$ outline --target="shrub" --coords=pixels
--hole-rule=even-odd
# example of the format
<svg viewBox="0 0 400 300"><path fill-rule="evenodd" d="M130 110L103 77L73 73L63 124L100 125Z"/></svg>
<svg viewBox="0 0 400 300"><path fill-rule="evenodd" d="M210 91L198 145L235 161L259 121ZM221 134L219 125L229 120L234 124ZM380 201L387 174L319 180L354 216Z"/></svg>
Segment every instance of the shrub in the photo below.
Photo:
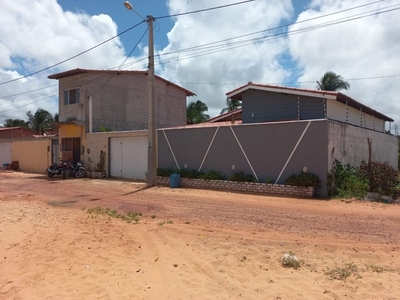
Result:
<svg viewBox="0 0 400 300"><path fill-rule="evenodd" d="M174 174L174 171L170 169L164 169L158 168L157 171L157 176L169 177L173 172Z"/></svg>
<svg viewBox="0 0 400 300"><path fill-rule="evenodd" d="M190 170L182 169L184 170L179 170L175 172L181 175L179 176L182 178L201 178L201 176L205 173L194 170Z"/></svg>
<svg viewBox="0 0 400 300"><path fill-rule="evenodd" d="M251 174L246 174L242 171L237 171L239 172L236 172L230 176L229 180L239 182L260 182Z"/></svg>
<svg viewBox="0 0 400 300"><path fill-rule="evenodd" d="M266 179L266 184L274 184L275 181L273 180L275 179L269 178Z"/></svg>
<svg viewBox="0 0 400 300"><path fill-rule="evenodd" d="M320 181L319 178L316 174L310 173L306 173L302 172L301 174L294 174L287 178L284 183L287 185L297 186L304 187L312 187L316 188L320 185Z"/></svg>
<svg viewBox="0 0 400 300"><path fill-rule="evenodd" d="M208 180L224 180L225 178L222 174L216 171L212 170L200 176L202 177L199 178L203 179Z"/></svg>
<svg viewBox="0 0 400 300"><path fill-rule="evenodd" d="M370 169L368 169L368 165L365 163L361 164L360 169L360 173L363 178L369 183L369 191L378 193L384 195L392 196L395 190L399 183L398 172L386 162L382 163L374 160L371 164Z"/></svg>
<svg viewBox="0 0 400 300"><path fill-rule="evenodd" d="M334 172L328 175L328 183L330 187L330 195L342 198L363 198L366 193L368 189L368 183L365 178L361 174L359 168L348 165L350 164L344 165L340 162L336 160L336 168Z"/></svg>

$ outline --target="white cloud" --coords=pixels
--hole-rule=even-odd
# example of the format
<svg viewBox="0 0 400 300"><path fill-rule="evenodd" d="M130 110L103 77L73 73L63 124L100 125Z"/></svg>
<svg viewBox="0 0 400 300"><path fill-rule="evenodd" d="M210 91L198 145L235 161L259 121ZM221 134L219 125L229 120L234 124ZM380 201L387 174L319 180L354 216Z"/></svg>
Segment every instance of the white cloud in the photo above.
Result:
<svg viewBox="0 0 400 300"><path fill-rule="evenodd" d="M282 1L276 0L271 1L260 0L253 2L205 12L186 15L178 17L172 29L168 34L169 45L160 51L161 60L167 61L172 59L173 63L167 63L160 69L161 75L172 81L184 86L199 96L195 98L189 98L188 102L200 99L208 105L210 116L218 114L225 105L225 93L250 81L257 82L282 82L289 74L278 61L279 57L287 48L285 39L276 39L266 42L254 43L249 41L242 46L237 42L262 36L264 34L250 35L245 37L224 42L222 47L209 48L196 52L192 48L186 52L179 52L172 55L164 55L175 51L199 46L252 33L276 26L283 20L290 18L293 11L291 1L287 0ZM181 0L169 0L170 14L177 14L216 6L216 2L211 0L198 1ZM217 2L219 6L234 2L225 0ZM210 44L214 46L223 44Z"/></svg>
<svg viewBox="0 0 400 300"><path fill-rule="evenodd" d="M400 102L396 99L400 93L399 77L359 80L350 80L352 79L391 75L399 75L400 63L398 56L400 52L400 32L398 28L398 20L400 12L396 11L380 14L315 30L305 33L289 36L290 44L290 52L293 58L303 70L298 82L314 82L309 84L301 84L307 88L315 88L315 82L327 71L332 71L348 79L351 86L350 90L341 91L358 101L393 118L398 125L400 118L399 114ZM301 13L298 18L299 21L317 17L365 4L365 1L334 0L318 0L311 3L310 9ZM361 8L337 14L292 26L292 30L313 24L318 24L365 12L371 12L379 8L388 7L394 4L398 4L398 1L385 1Z"/></svg>
<svg viewBox="0 0 400 300"><path fill-rule="evenodd" d="M0 82L5 82L42 69L67 59L100 43L113 36L117 35L117 24L107 15L99 15L91 16L84 13L75 13L63 10L55 0L39 0L35 1L21 0L17 1L9 0L1 0L0 5L1 16L0 21ZM6 84L0 85L0 125L8 118L17 118L26 119L26 112L30 110L34 112L40 107L53 113L58 112L58 81L47 79L47 75L74 68L86 68L105 69L117 66L124 60L125 56L124 50L118 38L87 53L50 70L31 77ZM29 91L51 86L56 85L33 93L15 95L22 92Z"/></svg>
<svg viewBox="0 0 400 300"><path fill-rule="evenodd" d="M251 81L258 83L280 83L291 81L298 76L299 85L309 88L315 88L315 83L325 71L332 70L347 79L399 74L400 32L397 26L399 11L391 12L281 38L260 39L256 41L251 39L278 34L279 30L248 35L294 21L294 5L305 7L304 1L276 0L258 0L252 2L205 12L185 15L174 18L174 26L168 33L168 46L156 45L156 52L161 56L156 58L156 73L196 93L198 97L190 97L188 101L203 100L208 106L211 117L218 114L225 104L225 93ZM0 0L0 82L11 80L60 62L92 47L117 34L117 24L107 15L103 14L91 16L82 11L76 12L64 11L55 0L18 1ZM26 111L44 108L54 113L58 111L58 81L46 79L49 74L76 68L105 69L121 65L126 54L120 40L116 39L53 69L28 78L0 86L0 125L7 118L26 118ZM351 89L344 92L355 99L393 118L399 123L400 117L398 113L400 106L396 97L400 92L399 77L351 81ZM298 17L299 21L328 14L366 3L361 0L314 0ZM171 15L233 3L233 0L221 0L217 1L167 0ZM395 0L386 0L359 10L349 11L293 26L293 30L312 24L318 24L345 16L397 4ZM129 58L124 69L136 69L146 67L147 46L139 45L140 57ZM41 89L33 93L19 94L36 89ZM207 48L197 49L203 44ZM141 58L145 60L136 63ZM308 81L313 83L301 84Z"/></svg>

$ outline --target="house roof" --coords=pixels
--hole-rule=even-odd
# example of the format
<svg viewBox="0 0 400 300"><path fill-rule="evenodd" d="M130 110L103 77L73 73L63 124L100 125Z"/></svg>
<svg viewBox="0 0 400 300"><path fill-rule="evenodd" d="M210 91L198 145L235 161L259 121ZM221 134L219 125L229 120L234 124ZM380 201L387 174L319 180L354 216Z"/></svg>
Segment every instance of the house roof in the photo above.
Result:
<svg viewBox="0 0 400 300"><path fill-rule="evenodd" d="M19 127L0 127L0 139L3 138L15 138L32 137L39 134L39 133L29 128Z"/></svg>
<svg viewBox="0 0 400 300"><path fill-rule="evenodd" d="M225 113L221 114L207 120L207 122L214 123L214 122L218 122L231 121L233 116L234 120L242 120L242 108L239 108L232 111L229 111Z"/></svg>
<svg viewBox="0 0 400 300"><path fill-rule="evenodd" d="M127 70L100 70L88 69L84 69L76 68L78 69L74 69L67 71L63 72L54 74L48 76L49 79L59 79L68 77L81 74L90 73L110 73L119 74L130 74L147 75L149 71ZM164 82L169 85L171 85L179 89L184 91L186 94L186 96L195 96L196 94L184 88L165 79L155 74L155 78Z"/></svg>
<svg viewBox="0 0 400 300"><path fill-rule="evenodd" d="M235 120L234 124L230 121L226 121L216 122L211 123L207 121L207 122L192 124L185 125L181 125L165 128L161 128L156 130L161 130L180 129L199 128L211 127L230 126L235 125L242 124L242 120Z"/></svg>
<svg viewBox="0 0 400 300"><path fill-rule="evenodd" d="M250 82L249 83L227 93L226 92L227 97L239 100L242 100L243 94L245 92L248 90L256 90L273 92L278 93L299 95L319 98L323 98L335 100L348 105L359 110L362 109L362 111L375 116L385 121L393 122L393 119L363 104L342 93L338 92L318 90L314 90L271 85L265 84L257 84Z"/></svg>
<svg viewBox="0 0 400 300"><path fill-rule="evenodd" d="M17 127L0 127L0 131L6 131L17 130L28 131L33 133L37 133L37 132L29 128L19 127L19 126Z"/></svg>

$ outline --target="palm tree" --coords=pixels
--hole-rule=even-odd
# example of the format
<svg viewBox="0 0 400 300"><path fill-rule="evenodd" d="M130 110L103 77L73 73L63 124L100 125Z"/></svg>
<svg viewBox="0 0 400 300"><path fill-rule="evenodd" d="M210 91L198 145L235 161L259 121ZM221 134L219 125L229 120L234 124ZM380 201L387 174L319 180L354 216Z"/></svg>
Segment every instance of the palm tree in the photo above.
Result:
<svg viewBox="0 0 400 300"><path fill-rule="evenodd" d="M211 117L208 115L204 113L208 111L208 108L206 104L199 100L195 101L197 102L192 102L188 104L187 111L187 123L189 124L193 124L202 123Z"/></svg>
<svg viewBox="0 0 400 300"><path fill-rule="evenodd" d="M343 77L331 71L327 71L321 78L320 81L317 81L317 86L315 87L319 90L332 91L338 91L344 89L346 90L350 88L350 84L346 81L345 81Z"/></svg>
<svg viewBox="0 0 400 300"><path fill-rule="evenodd" d="M4 127L18 127L29 128L29 123L21 119L6 119L4 125Z"/></svg>
<svg viewBox="0 0 400 300"><path fill-rule="evenodd" d="M231 112L241 107L242 105L240 101L240 100L228 98L226 100L226 107L222 109L220 114L225 114L223 113Z"/></svg>
<svg viewBox="0 0 400 300"><path fill-rule="evenodd" d="M32 114L30 110L27 112L29 127L34 130L40 133L41 134L43 134L46 129L51 129L52 127L53 121L53 117L51 113L46 110L39 108L38 108L35 114Z"/></svg>

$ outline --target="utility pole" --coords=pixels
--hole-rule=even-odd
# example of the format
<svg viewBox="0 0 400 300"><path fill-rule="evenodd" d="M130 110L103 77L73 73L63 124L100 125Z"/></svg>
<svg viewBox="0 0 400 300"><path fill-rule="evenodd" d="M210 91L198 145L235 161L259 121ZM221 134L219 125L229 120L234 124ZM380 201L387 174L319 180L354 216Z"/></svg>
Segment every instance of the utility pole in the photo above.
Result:
<svg viewBox="0 0 400 300"><path fill-rule="evenodd" d="M147 187L157 186L157 140L156 133L155 110L155 102L154 83L155 79L154 64L154 47L153 26L154 18L152 15L148 15L146 20L139 13L134 10L132 5L127 1L125 1L124 5L127 9L135 12L141 18L148 23L149 31L149 38L148 65L148 117L147 115L148 123L148 157L147 180Z"/></svg>
<svg viewBox="0 0 400 300"><path fill-rule="evenodd" d="M155 77L154 70L154 48L153 27L153 23L154 19L152 15L148 15L147 20L149 28L149 35L148 70L148 132L148 158L147 187L157 186L157 148L156 133L155 110L155 105L154 82Z"/></svg>

